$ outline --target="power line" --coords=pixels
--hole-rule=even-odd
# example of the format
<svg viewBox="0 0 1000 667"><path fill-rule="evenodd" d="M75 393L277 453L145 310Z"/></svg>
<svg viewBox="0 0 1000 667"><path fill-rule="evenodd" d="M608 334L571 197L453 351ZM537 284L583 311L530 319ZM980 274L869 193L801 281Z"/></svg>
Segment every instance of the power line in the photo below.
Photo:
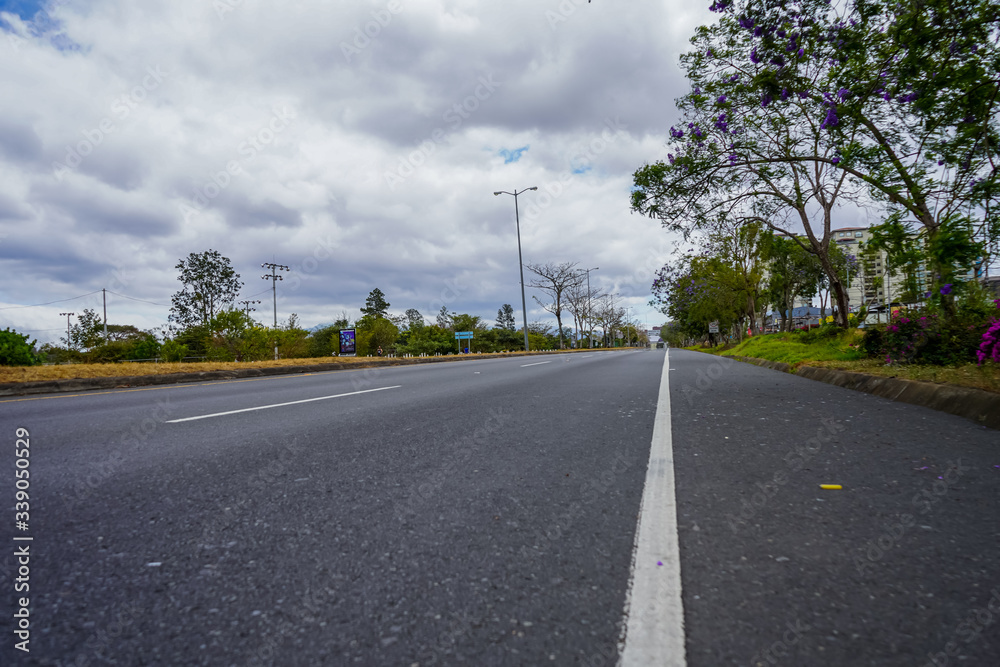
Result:
<svg viewBox="0 0 1000 667"><path fill-rule="evenodd" d="M86 297L95 294L100 290L95 290L93 292L71 298L53 301L45 303L28 305L4 307L0 309L0 310L15 309L37 307L70 301Z"/></svg>
<svg viewBox="0 0 1000 667"><path fill-rule="evenodd" d="M136 301L140 302L163 307L169 307L164 304L157 303L131 297L114 292L111 290L107 290L108 292L117 296Z"/></svg>

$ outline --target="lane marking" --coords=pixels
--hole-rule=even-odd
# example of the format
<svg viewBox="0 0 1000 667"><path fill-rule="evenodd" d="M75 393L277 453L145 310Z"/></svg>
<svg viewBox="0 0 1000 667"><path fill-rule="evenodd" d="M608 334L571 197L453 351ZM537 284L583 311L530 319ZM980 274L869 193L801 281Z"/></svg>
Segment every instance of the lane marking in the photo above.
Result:
<svg viewBox="0 0 1000 667"><path fill-rule="evenodd" d="M551 363L551 361L542 361L544 362L539 362L528 364L521 365L522 368L525 367L535 366L545 364Z"/></svg>
<svg viewBox="0 0 1000 667"><path fill-rule="evenodd" d="M669 358L665 355L660 385L649 460L638 522L620 646L620 667L636 667L648 665L685 667L686 663L683 602L682 604L676 497L673 460L671 416L668 375Z"/></svg>
<svg viewBox="0 0 1000 667"><path fill-rule="evenodd" d="M241 409L197 416L166 421L165 423L178 423L204 419L215 417L274 408L331 399L398 388L402 385L398 385L367 390L363 390L335 395L305 399L300 400Z"/></svg>

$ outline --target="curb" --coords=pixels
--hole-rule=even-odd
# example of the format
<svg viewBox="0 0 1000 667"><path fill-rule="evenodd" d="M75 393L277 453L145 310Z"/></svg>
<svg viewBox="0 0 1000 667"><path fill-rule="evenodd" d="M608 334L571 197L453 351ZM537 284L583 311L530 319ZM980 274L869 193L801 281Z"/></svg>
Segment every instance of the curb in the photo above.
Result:
<svg viewBox="0 0 1000 667"><path fill-rule="evenodd" d="M0 396L19 396L48 393L56 393L177 384L199 382L335 371L349 371L377 367L456 362L474 359L513 358L511 354L494 353L457 356L394 358L351 363L335 362L318 364L237 369L214 371L190 372L159 375L117 376L4 383L0 384ZM554 350L517 354L524 357L557 353L566 353L570 350ZM612 348L604 351L612 351L631 348Z"/></svg>
<svg viewBox="0 0 1000 667"><path fill-rule="evenodd" d="M868 393L892 400L920 406L963 417L983 426L1000 430L1000 394L974 388L887 377L820 367L800 366L797 370L788 364L754 358L733 356L729 358L788 373L845 388Z"/></svg>

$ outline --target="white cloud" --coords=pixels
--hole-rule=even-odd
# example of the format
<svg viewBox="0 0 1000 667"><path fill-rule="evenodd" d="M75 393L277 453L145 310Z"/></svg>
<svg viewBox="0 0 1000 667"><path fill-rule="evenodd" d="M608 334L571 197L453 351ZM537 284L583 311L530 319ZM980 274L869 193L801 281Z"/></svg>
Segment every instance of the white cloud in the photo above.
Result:
<svg viewBox="0 0 1000 667"><path fill-rule="evenodd" d="M258 266L271 259L295 267L295 277L279 285L279 319L295 311L306 325L330 321L343 310L356 314L371 288L381 288L396 312L415 307L428 317L436 303L491 320L502 303L520 304L513 200L491 192L540 186L519 198L524 261L575 261L602 269L591 274L592 284L618 291L644 319L652 271L669 252L669 239L656 222L628 212L632 171L660 157L676 99L687 87L675 64L696 24L713 18L706 8L678 2L485 1L461 0L271 4L235 0L134 3L98 0L58 3L35 21L3 14L0 54L5 93L0 105L0 255L10 267L0 290L0 307L54 301L105 288L164 305L178 286L174 265L187 254L214 248L230 258L246 283L243 298L270 289ZM59 336L60 312L100 306L98 295L40 308L0 310L0 325L31 331L43 342ZM166 322L168 308L116 297L109 301L109 320L152 328ZM529 296L529 319L550 319ZM514 162L501 154L528 146Z"/></svg>

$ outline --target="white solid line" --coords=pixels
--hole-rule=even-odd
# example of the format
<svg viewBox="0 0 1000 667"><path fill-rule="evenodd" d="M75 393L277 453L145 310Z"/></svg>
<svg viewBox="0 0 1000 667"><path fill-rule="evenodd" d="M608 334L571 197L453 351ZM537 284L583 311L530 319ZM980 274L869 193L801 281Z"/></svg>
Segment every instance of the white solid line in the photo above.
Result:
<svg viewBox="0 0 1000 667"><path fill-rule="evenodd" d="M522 369L524 367L535 366L544 364L551 363L551 361L545 361L541 362L538 362L529 364L521 365Z"/></svg>
<svg viewBox="0 0 1000 667"><path fill-rule="evenodd" d="M170 420L164 423L178 423L234 414L259 410L305 403L343 397L397 388L402 386L398 385L334 395L300 400L276 404L267 405L216 413L192 417Z"/></svg>
<svg viewBox="0 0 1000 667"><path fill-rule="evenodd" d="M621 641L619 667L634 667L650 665L682 667L686 666L684 618L681 590L680 562L672 446L672 432L668 374L669 361L665 354L651 445L650 456L640 510Z"/></svg>

